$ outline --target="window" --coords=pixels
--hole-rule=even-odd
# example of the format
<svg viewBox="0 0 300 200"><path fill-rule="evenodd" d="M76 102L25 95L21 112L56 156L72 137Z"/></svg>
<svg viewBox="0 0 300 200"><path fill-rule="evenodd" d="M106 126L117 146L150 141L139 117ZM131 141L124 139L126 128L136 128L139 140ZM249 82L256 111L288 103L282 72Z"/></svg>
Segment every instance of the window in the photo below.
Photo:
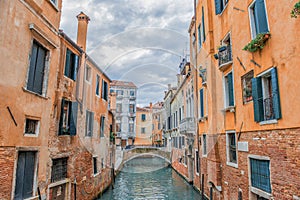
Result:
<svg viewBox="0 0 300 200"><path fill-rule="evenodd" d="M253 39L255 38L257 34L262 33L268 33L269 31L267 16L265 4L265 1L263 0L254 0L254 1L249 7L250 23L252 38Z"/></svg>
<svg viewBox="0 0 300 200"><path fill-rule="evenodd" d="M215 11L216 15L221 14L225 8L228 3L229 0L215 0Z"/></svg>
<svg viewBox="0 0 300 200"><path fill-rule="evenodd" d="M35 175L36 157L36 152L34 151L20 151L18 154L18 159L17 164L16 175L15 188L14 199L26 199L33 196L34 179Z"/></svg>
<svg viewBox="0 0 300 200"><path fill-rule="evenodd" d="M249 72L243 76L242 77L242 84L243 98L243 102L244 104L248 102L252 101L252 79L254 74L253 70Z"/></svg>
<svg viewBox="0 0 300 200"><path fill-rule="evenodd" d="M230 133L226 133L227 139L226 141L227 145L227 164L230 163L238 164L237 163L237 158L236 141L236 136L235 132L228 132Z"/></svg>
<svg viewBox="0 0 300 200"><path fill-rule="evenodd" d="M108 98L108 86L107 82L103 80L102 83L102 99L106 100L107 102Z"/></svg>
<svg viewBox="0 0 300 200"><path fill-rule="evenodd" d="M204 7L202 7L202 16L201 21L202 19L201 28L201 32L202 42L204 43L206 39L205 32L205 28L204 13Z"/></svg>
<svg viewBox="0 0 300 200"><path fill-rule="evenodd" d="M100 76L98 75L96 75L96 95L99 96L99 92L100 80Z"/></svg>
<svg viewBox="0 0 300 200"><path fill-rule="evenodd" d="M100 137L104 137L104 133L105 123L105 117L103 116L101 116L100 121Z"/></svg>
<svg viewBox="0 0 300 200"><path fill-rule="evenodd" d="M78 56L68 49L67 48L65 64L65 68L64 75L69 78L73 80L76 80L77 71L79 62L79 58Z"/></svg>
<svg viewBox="0 0 300 200"><path fill-rule="evenodd" d="M199 94L199 105L200 103L199 112L199 117L202 118L204 117L204 90L202 89L200 89Z"/></svg>
<svg viewBox="0 0 300 200"><path fill-rule="evenodd" d="M124 94L123 90L117 90L117 96L123 96L123 92Z"/></svg>
<svg viewBox="0 0 300 200"><path fill-rule="evenodd" d="M227 108L231 106L234 106L234 97L233 80L233 75L231 71L230 73L229 73L224 77L225 91L225 108Z"/></svg>
<svg viewBox="0 0 300 200"><path fill-rule="evenodd" d="M51 181L52 183L55 182L66 179L67 177L67 164L68 158L67 157L63 158L53 159L52 162Z"/></svg>
<svg viewBox="0 0 300 200"><path fill-rule="evenodd" d="M94 113L87 110L86 113L86 132L85 136L87 136L91 137L93 134L93 129L94 117Z"/></svg>
<svg viewBox="0 0 300 200"><path fill-rule="evenodd" d="M218 57L219 67L223 69L224 69L232 63L232 58L231 41L231 36L229 32L224 38L221 45L218 49Z"/></svg>
<svg viewBox="0 0 300 200"><path fill-rule="evenodd" d="M129 124L129 131L130 133L134 132L134 124Z"/></svg>
<svg viewBox="0 0 300 200"><path fill-rule="evenodd" d="M202 145L203 149L203 153L202 151L203 155L207 155L207 139L206 134L203 134L202 138L203 136L203 147Z"/></svg>
<svg viewBox="0 0 300 200"><path fill-rule="evenodd" d="M101 169L104 169L104 158L101 158Z"/></svg>
<svg viewBox="0 0 300 200"><path fill-rule="evenodd" d="M135 91L130 91L130 95L131 97L135 96Z"/></svg>
<svg viewBox="0 0 300 200"><path fill-rule="evenodd" d="M57 6L57 0L51 0L52 3Z"/></svg>
<svg viewBox="0 0 300 200"><path fill-rule="evenodd" d="M33 135L37 135L39 131L39 121L37 120L26 118L25 127L25 134Z"/></svg>
<svg viewBox="0 0 300 200"><path fill-rule="evenodd" d="M118 103L117 103L116 107L116 111L117 113L121 113L122 111L122 104Z"/></svg>
<svg viewBox="0 0 300 200"><path fill-rule="evenodd" d="M258 77L252 79L252 93L253 97L254 113L255 121L258 122L276 119L280 119L281 117L280 99L278 83L277 72L277 68L272 68Z"/></svg>
<svg viewBox="0 0 300 200"><path fill-rule="evenodd" d="M268 160L262 160L251 158L250 157L251 182L251 186L266 192L269 193L271 193L270 173L270 161Z"/></svg>
<svg viewBox="0 0 300 200"><path fill-rule="evenodd" d="M93 171L94 175L98 173L97 164L97 157L93 157Z"/></svg>
<svg viewBox="0 0 300 200"><path fill-rule="evenodd" d="M44 47L34 40L33 42L31 55L30 58L30 64L27 82L27 90L29 90L38 94L42 95L43 93L43 87L45 76L45 65L46 59L48 52Z"/></svg>
<svg viewBox="0 0 300 200"><path fill-rule="evenodd" d="M199 51L202 46L202 35L201 37L202 33L202 28L201 23L198 27L198 43L199 47L198 47L199 49Z"/></svg>
<svg viewBox="0 0 300 200"><path fill-rule="evenodd" d="M73 102L63 99L62 98L61 109L60 119L59 126L59 130L58 135L76 135L77 116L78 107L78 103L77 102Z"/></svg>
<svg viewBox="0 0 300 200"><path fill-rule="evenodd" d="M87 66L86 65L86 70L85 79L87 82L91 82L91 67Z"/></svg>
<svg viewBox="0 0 300 200"><path fill-rule="evenodd" d="M141 129L141 133L144 134L145 134L145 127L142 127Z"/></svg>
<svg viewBox="0 0 300 200"><path fill-rule="evenodd" d="M195 150L195 160L196 164L195 162L196 170L196 174L199 175L199 155L198 150Z"/></svg>
<svg viewBox="0 0 300 200"><path fill-rule="evenodd" d="M141 115L141 120L144 121L146 120L146 115L144 114Z"/></svg>
<svg viewBox="0 0 300 200"><path fill-rule="evenodd" d="M116 132L121 132L121 123L116 123Z"/></svg>
<svg viewBox="0 0 300 200"><path fill-rule="evenodd" d="M134 113L135 111L135 104L130 104L129 107L129 111L130 113Z"/></svg>

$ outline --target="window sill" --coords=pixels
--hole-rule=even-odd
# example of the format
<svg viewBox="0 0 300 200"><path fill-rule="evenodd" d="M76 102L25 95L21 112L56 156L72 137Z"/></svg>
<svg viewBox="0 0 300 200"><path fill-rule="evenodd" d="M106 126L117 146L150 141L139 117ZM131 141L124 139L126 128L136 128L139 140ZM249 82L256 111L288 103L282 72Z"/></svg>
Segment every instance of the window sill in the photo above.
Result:
<svg viewBox="0 0 300 200"><path fill-rule="evenodd" d="M203 121L207 120L208 116L206 115L207 116L200 117L198 121L201 122L205 122Z"/></svg>
<svg viewBox="0 0 300 200"><path fill-rule="evenodd" d="M227 160L226 164L229 166L236 168L238 168L238 164L236 163L228 162Z"/></svg>
<svg viewBox="0 0 300 200"><path fill-rule="evenodd" d="M263 121L259 122L260 125L265 125L272 124L276 124L279 122L275 119L271 120Z"/></svg>
<svg viewBox="0 0 300 200"><path fill-rule="evenodd" d="M207 154L202 154L202 158L207 158Z"/></svg>
<svg viewBox="0 0 300 200"><path fill-rule="evenodd" d="M48 188L54 187L65 184L70 182L70 180L71 179L67 178L66 179L55 182L48 185Z"/></svg>
<svg viewBox="0 0 300 200"><path fill-rule="evenodd" d="M32 134L24 133L24 137L37 138L38 136L38 134Z"/></svg>
<svg viewBox="0 0 300 200"><path fill-rule="evenodd" d="M230 112L234 113L235 111L235 106L229 106L227 107L222 111L226 112Z"/></svg>
<svg viewBox="0 0 300 200"><path fill-rule="evenodd" d="M23 200L34 200L39 199L39 196L32 196L34 197L30 197Z"/></svg>
<svg viewBox="0 0 300 200"><path fill-rule="evenodd" d="M251 192L260 196L267 199L271 199L272 195L266 192L252 186L251 187Z"/></svg>
<svg viewBox="0 0 300 200"><path fill-rule="evenodd" d="M31 91L24 87L22 87L22 89L23 91L37 96L46 100L50 99L50 98L43 95L41 95L32 91Z"/></svg>
<svg viewBox="0 0 300 200"><path fill-rule="evenodd" d="M97 172L97 173L92 175L91 177L96 177L101 174L101 172Z"/></svg>

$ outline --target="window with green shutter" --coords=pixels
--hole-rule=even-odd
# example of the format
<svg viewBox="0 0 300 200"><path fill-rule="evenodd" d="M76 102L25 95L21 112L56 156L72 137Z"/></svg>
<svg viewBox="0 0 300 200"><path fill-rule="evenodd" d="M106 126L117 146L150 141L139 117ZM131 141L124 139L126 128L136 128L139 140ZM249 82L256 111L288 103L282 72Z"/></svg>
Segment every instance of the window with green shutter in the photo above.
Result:
<svg viewBox="0 0 300 200"><path fill-rule="evenodd" d="M141 120L144 121L146 120L146 115L144 114L141 115Z"/></svg>
<svg viewBox="0 0 300 200"><path fill-rule="evenodd" d="M100 137L104 137L105 123L105 117L103 116L101 116L100 121Z"/></svg>
<svg viewBox="0 0 300 200"><path fill-rule="evenodd" d="M222 13L227 4L229 0L215 0L215 14L217 15Z"/></svg>
<svg viewBox="0 0 300 200"><path fill-rule="evenodd" d="M277 68L272 68L262 75L258 77L252 79L252 91L254 110L254 118L256 122L258 122L276 119L280 119L281 117L280 97L279 90L277 72Z"/></svg>
<svg viewBox="0 0 300 200"><path fill-rule="evenodd" d="M199 94L199 100L200 108L199 117L202 118L204 117L204 94L203 89L200 89Z"/></svg>
<svg viewBox="0 0 300 200"><path fill-rule="evenodd" d="M250 158L250 165L251 175L250 173L251 179L251 186L259 189L264 191L268 193L270 193L272 192L271 188L270 177L270 161L268 160L260 160L252 158Z"/></svg>
<svg viewBox="0 0 300 200"><path fill-rule="evenodd" d="M64 75L69 78L75 81L76 79L79 62L79 58L78 55L74 54L71 50L67 49L66 54L65 64L65 68Z"/></svg>
<svg viewBox="0 0 300 200"><path fill-rule="evenodd" d="M99 96L99 92L100 82L100 76L98 75L96 75L96 95Z"/></svg>
<svg viewBox="0 0 300 200"><path fill-rule="evenodd" d="M102 80L102 99L103 99L107 101L108 99L108 85L106 81Z"/></svg>
<svg viewBox="0 0 300 200"><path fill-rule="evenodd" d="M86 113L86 132L85 136L92 137L93 135L93 129L94 117L94 113L87 110Z"/></svg>
<svg viewBox="0 0 300 200"><path fill-rule="evenodd" d="M78 108L78 104L77 102L73 102L63 99L62 98L61 109L59 126L59 130L58 135L72 135L70 136L76 135L77 116Z"/></svg>
<svg viewBox="0 0 300 200"><path fill-rule="evenodd" d="M268 33L269 31L266 9L265 4L265 0L255 0L249 7L249 11L251 28L252 38L255 38L257 34L262 33Z"/></svg>
<svg viewBox="0 0 300 200"><path fill-rule="evenodd" d="M233 73L232 72L228 73L224 78L225 90L225 108L227 108L235 105L234 100L234 96L233 79Z"/></svg>

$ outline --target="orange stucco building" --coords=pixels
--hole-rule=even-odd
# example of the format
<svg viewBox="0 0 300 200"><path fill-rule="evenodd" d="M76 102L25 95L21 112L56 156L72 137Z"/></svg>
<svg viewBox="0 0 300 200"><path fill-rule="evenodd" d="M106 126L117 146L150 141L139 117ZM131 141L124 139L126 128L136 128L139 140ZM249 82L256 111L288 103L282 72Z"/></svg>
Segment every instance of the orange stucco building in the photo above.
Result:
<svg viewBox="0 0 300 200"><path fill-rule="evenodd" d="M197 1L196 8L196 14L193 18L189 29L191 49L191 64L197 71L195 83L196 105L195 117L198 121L197 134L194 141L200 140L194 144L195 154L194 185L199 188L203 187L205 196L217 199L299 199L300 195L299 190L300 185L299 176L299 138L300 122L298 116L300 96L298 91L294 89L299 87L297 64L300 60L299 35L299 19L291 18L290 13L297 0L291 1L278 5L279 1L261 0L235 1L224 1L220 0L210 1Z"/></svg>
<svg viewBox="0 0 300 200"><path fill-rule="evenodd" d="M31 1L11 0L13 1L1 1L1 32L0 37L2 53L0 57L1 63L0 88L1 108L2 118L0 132L0 181L6 184L0 184L0 199L22 199L26 198L35 199L91 199L97 197L110 183L114 157L114 147L110 140L114 122L114 117L108 109L109 101L109 87L111 80L86 53L86 38L89 19L83 12L78 15L78 38L77 43L73 42L64 32L59 30L61 8L62 2L53 0Z"/></svg>
<svg viewBox="0 0 300 200"><path fill-rule="evenodd" d="M135 146L151 146L152 144L152 128L153 130L152 121L152 103L150 103L150 107L149 108L145 108L137 107L136 110L136 135L134 143Z"/></svg>

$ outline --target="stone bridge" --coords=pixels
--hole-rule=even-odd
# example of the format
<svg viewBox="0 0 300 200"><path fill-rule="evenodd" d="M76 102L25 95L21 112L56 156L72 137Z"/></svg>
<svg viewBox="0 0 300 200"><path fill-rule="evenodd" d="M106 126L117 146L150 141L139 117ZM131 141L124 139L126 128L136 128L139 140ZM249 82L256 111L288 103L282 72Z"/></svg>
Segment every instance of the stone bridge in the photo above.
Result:
<svg viewBox="0 0 300 200"><path fill-rule="evenodd" d="M140 157L146 157L153 156L158 157L164 159L167 163L171 164L171 152L166 151L166 149L162 147L163 148L157 147L147 147L149 146L144 147L140 146L141 147L135 147L131 149L127 150L124 151L123 155L123 159L122 164L124 164L129 161L135 158Z"/></svg>

